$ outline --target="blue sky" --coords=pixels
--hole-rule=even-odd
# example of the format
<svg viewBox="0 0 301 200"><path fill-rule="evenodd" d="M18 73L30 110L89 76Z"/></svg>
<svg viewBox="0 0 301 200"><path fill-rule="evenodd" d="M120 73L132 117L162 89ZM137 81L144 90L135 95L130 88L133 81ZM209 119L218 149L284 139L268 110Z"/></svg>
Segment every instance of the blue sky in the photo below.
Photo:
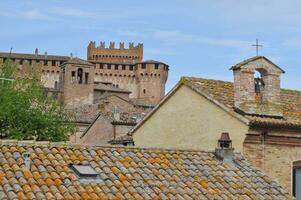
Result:
<svg viewBox="0 0 301 200"><path fill-rule="evenodd" d="M97 0L49 0L45 1L37 0L0 0L0 51L8 51L12 46L14 52L33 53L35 48L39 48L40 53L46 51L50 54L56 54L69 55L71 52L81 58L86 58L86 48L89 41L114 41L118 43L122 41L127 42L144 43L144 59L160 60L170 65L169 79L167 85L167 91L183 76L192 76L233 81L233 76L229 68L233 65L256 54L255 49L252 45L257 37L264 46L259 53L267 57L287 71L282 77L282 87L301 90L300 78L301 72L301 1L295 0L282 1L278 0L255 0L249 1L227 0L118 0L111 1Z"/></svg>

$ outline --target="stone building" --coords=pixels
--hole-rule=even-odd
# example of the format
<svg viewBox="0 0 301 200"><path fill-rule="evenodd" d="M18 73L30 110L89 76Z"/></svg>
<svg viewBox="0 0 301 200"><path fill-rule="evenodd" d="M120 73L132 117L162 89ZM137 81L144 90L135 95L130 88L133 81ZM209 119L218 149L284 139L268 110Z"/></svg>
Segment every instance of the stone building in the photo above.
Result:
<svg viewBox="0 0 301 200"><path fill-rule="evenodd" d="M34 54L6 53L0 53L0 64L4 62L8 59L12 60L17 67L19 75L24 75L28 73L36 73L41 77L41 81L48 96L52 96L65 104L66 108L73 112L78 129L77 133L70 140L79 143L84 143L90 141L94 144L104 144L108 141L103 141L103 139L115 139L115 136L123 135L136 124L137 120L143 116L161 100L165 94L165 85L168 75L168 65L161 62L151 60L147 61L143 61L143 45L130 43L128 48L125 48L124 43L120 43L120 47L116 49L113 42L107 49L103 41L99 47L95 47L95 42L90 42L87 49L87 60L74 57L49 55L46 53L40 55L37 48ZM108 123L111 127L105 132L93 127L102 127ZM122 117L117 120L113 117L116 110ZM100 134L106 134L104 137Z"/></svg>
<svg viewBox="0 0 301 200"><path fill-rule="evenodd" d="M230 82L190 77L183 77L167 96L126 136L118 138L114 144L134 143L137 147L161 147L206 150L212 150L215 146L215 142L219 137L218 132L229 132L237 151L243 152L244 156L256 166L277 180L281 184L300 199L301 183L301 102L301 92L280 88L281 75L285 72L278 66L263 56L257 56L233 66L234 83ZM254 77L256 70L260 76Z"/></svg>
<svg viewBox="0 0 301 200"><path fill-rule="evenodd" d="M87 58L86 62L90 63L90 73L91 83L97 83L110 84L117 88L124 89L130 91L130 98L134 99L142 104L155 105L165 96L165 85L168 75L169 66L161 62L150 60L143 61L143 44L138 44L136 47L132 42L126 49L124 43L120 43L119 48L115 48L115 43L111 42L109 47L106 47L104 42L100 42L100 46L96 47L95 42L90 42L87 49ZM0 63L3 63L5 60L10 59L16 64L21 75L30 71L33 71L41 74L41 80L48 91L52 91L58 88L60 83L60 75L62 71L62 65L73 57L65 56L48 55L46 51L44 54L39 54L38 49L36 49L34 54L8 53L0 53ZM76 82L80 72L76 71L73 77Z"/></svg>

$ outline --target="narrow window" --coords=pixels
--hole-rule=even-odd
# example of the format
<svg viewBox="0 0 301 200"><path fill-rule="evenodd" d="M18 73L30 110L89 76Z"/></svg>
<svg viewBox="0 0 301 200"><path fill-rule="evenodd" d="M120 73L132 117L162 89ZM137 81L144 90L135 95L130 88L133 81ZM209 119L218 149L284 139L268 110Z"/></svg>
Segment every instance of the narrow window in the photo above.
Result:
<svg viewBox="0 0 301 200"><path fill-rule="evenodd" d="M52 61L52 66L56 66L56 61Z"/></svg>
<svg viewBox="0 0 301 200"><path fill-rule="evenodd" d="M103 63L99 64L99 69L103 69L103 64L101 64Z"/></svg>
<svg viewBox="0 0 301 200"><path fill-rule="evenodd" d="M118 65L115 65L115 70L118 70Z"/></svg>
<svg viewBox="0 0 301 200"><path fill-rule="evenodd" d="M146 94L146 89L143 89L143 93Z"/></svg>
<svg viewBox="0 0 301 200"><path fill-rule="evenodd" d="M86 72L85 75L85 84L88 84L89 82L89 73Z"/></svg>
<svg viewBox="0 0 301 200"><path fill-rule="evenodd" d="M78 70L77 76L78 76L77 80L78 78L78 83L81 84L82 84L83 80L83 70L84 69L80 68Z"/></svg>
<svg viewBox="0 0 301 200"><path fill-rule="evenodd" d="M54 89L57 90L59 89L58 81L55 81L54 84Z"/></svg>
<svg viewBox="0 0 301 200"><path fill-rule="evenodd" d="M300 200L301 198L301 161L300 161L293 163L293 195L297 198L295 199Z"/></svg>
<svg viewBox="0 0 301 200"><path fill-rule="evenodd" d="M71 73L71 82L74 83L75 81L75 75L76 77L75 73L77 72L73 71Z"/></svg>

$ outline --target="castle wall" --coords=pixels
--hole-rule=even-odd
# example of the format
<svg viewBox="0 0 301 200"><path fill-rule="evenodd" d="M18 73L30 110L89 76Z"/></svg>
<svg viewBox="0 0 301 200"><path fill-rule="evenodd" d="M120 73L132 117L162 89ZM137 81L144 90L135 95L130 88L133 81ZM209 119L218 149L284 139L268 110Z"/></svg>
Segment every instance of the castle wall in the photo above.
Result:
<svg viewBox="0 0 301 200"><path fill-rule="evenodd" d="M94 65L94 82L99 82L110 83L119 88L131 91L130 98L139 100L139 102L149 104L156 104L165 96L165 85L168 73L168 66L164 64L155 61L141 62L143 58L143 44L135 45L131 42L127 49L123 43L119 43L119 48L115 48L115 43L110 43L109 47L106 47L104 42L101 42L99 46L96 47L95 42L89 42L87 53L88 61ZM30 72L34 72L38 73L45 88L56 89L60 87L60 78L61 70L60 66L70 58L65 56L54 56L42 55L37 53L35 54L7 54L9 53L0 54L0 63L9 58L15 62L18 68L20 75L24 75ZM83 91L76 92L74 90L72 96L78 96ZM81 101L84 99L79 99L77 100Z"/></svg>
<svg viewBox="0 0 301 200"><path fill-rule="evenodd" d="M165 93L165 84L167 80L168 72L168 66L161 63L139 63L137 66L136 74L137 80L137 98L144 101L152 104L156 104L164 97Z"/></svg>

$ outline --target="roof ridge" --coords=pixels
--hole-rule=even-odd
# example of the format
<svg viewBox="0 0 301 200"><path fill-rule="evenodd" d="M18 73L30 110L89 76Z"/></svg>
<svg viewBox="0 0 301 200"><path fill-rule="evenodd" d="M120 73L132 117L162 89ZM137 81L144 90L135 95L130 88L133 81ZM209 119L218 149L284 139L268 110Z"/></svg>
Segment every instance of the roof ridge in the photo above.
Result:
<svg viewBox="0 0 301 200"><path fill-rule="evenodd" d="M189 80L189 79L193 81L192 79L197 80L213 81L217 82L221 82L225 83L234 84L234 82L225 80L221 80L209 78L196 77L192 76L182 76L181 79L184 79ZM284 88L280 88L282 92L283 91L292 92L296 92L301 94L301 90L294 89Z"/></svg>
<svg viewBox="0 0 301 200"><path fill-rule="evenodd" d="M7 145L29 146L33 146L54 147L79 147L77 148L84 147L104 148L109 149L124 149L135 150L158 151L180 152L191 152L210 153L214 153L214 150L207 150L209 151L194 149L185 149L167 148L151 147L147 148L147 147L127 146L122 146L102 145L98 145L78 144L70 142L55 142L45 141L25 140L3 139L5 140L0 140L0 146ZM239 154L241 153L236 152Z"/></svg>

